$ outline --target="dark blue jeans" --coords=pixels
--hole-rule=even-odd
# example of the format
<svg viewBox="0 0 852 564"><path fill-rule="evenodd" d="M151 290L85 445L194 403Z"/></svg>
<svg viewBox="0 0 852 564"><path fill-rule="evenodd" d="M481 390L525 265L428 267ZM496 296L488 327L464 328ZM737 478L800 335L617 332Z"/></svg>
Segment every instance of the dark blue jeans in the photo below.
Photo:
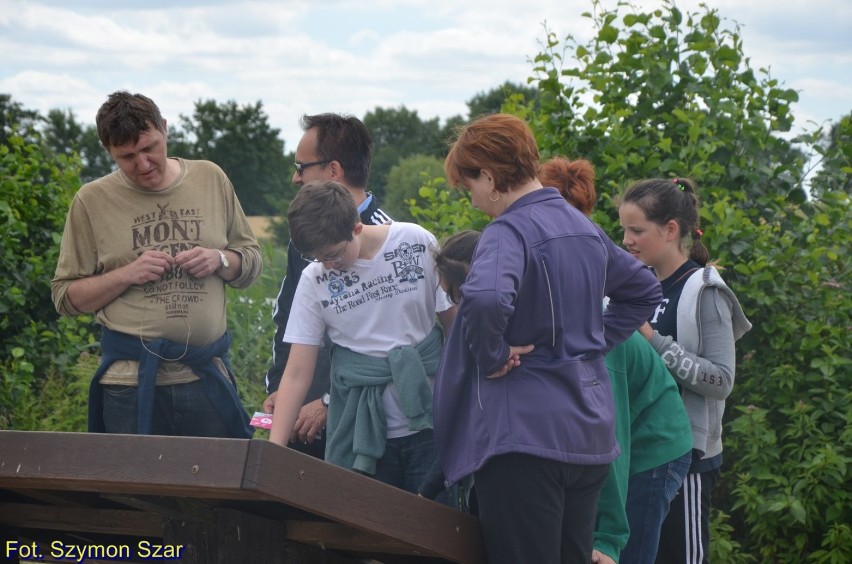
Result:
<svg viewBox="0 0 852 564"><path fill-rule="evenodd" d="M209 401L204 391L203 383L199 380L188 383L163 386L157 386L155 396L152 434L173 436L232 437L222 417ZM103 417L106 433L136 434L138 421L137 386L124 386L108 385L103 387Z"/></svg>
<svg viewBox="0 0 852 564"><path fill-rule="evenodd" d="M404 437L387 439L384 457L377 461L376 472L373 477L382 482L416 494L428 472L437 459L437 451L434 439L434 432L430 428ZM451 496L448 492L444 492L437 497L436 501L449 505L451 504Z"/></svg>
<svg viewBox="0 0 852 564"><path fill-rule="evenodd" d="M676 495L690 467L692 455L690 450L680 457L662 465L630 476L628 484L628 494L626 504L626 510L630 531L630 535L627 544L621 553L619 561L622 564L649 564L655 562L662 525L669 511L671 501Z"/></svg>

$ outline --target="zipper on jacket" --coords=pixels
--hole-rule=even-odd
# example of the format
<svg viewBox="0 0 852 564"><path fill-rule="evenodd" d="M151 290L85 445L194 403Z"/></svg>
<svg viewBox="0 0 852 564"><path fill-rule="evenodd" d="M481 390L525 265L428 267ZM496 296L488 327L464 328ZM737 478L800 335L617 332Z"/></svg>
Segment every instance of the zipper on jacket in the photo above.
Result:
<svg viewBox="0 0 852 564"><path fill-rule="evenodd" d="M481 386L481 372L479 366L477 366L477 399L479 406L480 410L484 410L482 405L480 388Z"/></svg>
<svg viewBox="0 0 852 564"><path fill-rule="evenodd" d="M552 291L549 275L544 259L542 258L541 262L543 268L548 289L548 297L550 302L551 314L551 328L552 332L551 343L551 347L555 349L555 335L556 331L555 326L555 310L553 302Z"/></svg>

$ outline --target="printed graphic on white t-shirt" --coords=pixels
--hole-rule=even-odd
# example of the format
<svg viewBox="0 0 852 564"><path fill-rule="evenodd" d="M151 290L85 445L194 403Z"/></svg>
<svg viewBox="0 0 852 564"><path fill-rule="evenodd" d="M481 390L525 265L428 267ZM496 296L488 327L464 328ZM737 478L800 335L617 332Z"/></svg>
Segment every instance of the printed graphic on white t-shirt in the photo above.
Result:
<svg viewBox="0 0 852 564"><path fill-rule="evenodd" d="M428 231L414 224L396 222L391 224L386 241L381 250L370 260L357 260L348 270L326 269L319 263L309 265L303 272L297 290L284 338L286 342L319 346L326 331L333 342L365 355L387 358L389 351L402 346L416 346L430 334L436 321L435 313L449 309L452 305L439 285L432 252L437 245L435 238ZM409 435L408 422L399 405L395 387L391 382L383 393L383 404L386 412L389 438Z"/></svg>
<svg viewBox="0 0 852 564"><path fill-rule="evenodd" d="M319 345L326 331L333 342L359 353L379 357L387 357L388 351L401 346L415 346L428 336L435 324L435 313L449 309L451 305L440 287L434 265L432 250L436 245L435 237L416 224L398 222L390 224L387 238L381 250L370 260L357 259L348 270L326 269L319 263L309 265L303 272L296 293L284 340L291 343Z"/></svg>

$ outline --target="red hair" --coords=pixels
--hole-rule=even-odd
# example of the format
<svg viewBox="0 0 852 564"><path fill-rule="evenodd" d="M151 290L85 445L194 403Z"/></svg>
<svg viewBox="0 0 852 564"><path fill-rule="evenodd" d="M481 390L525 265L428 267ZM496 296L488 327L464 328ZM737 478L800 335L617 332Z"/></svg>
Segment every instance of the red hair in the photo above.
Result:
<svg viewBox="0 0 852 564"><path fill-rule="evenodd" d="M594 184L594 167L590 162L584 159L577 159L572 161L565 157L555 157L542 165L539 174L539 178L543 185L557 188L564 198L572 205L587 216L592 213L596 200L596 190Z"/></svg>
<svg viewBox="0 0 852 564"><path fill-rule="evenodd" d="M535 139L528 125L522 119L506 114L493 114L476 119L460 129L456 140L451 147L444 164L445 172L450 185L460 185L464 179L477 179L483 169L489 170L494 179L494 188L499 192L507 192L537 177L538 164L540 159Z"/></svg>

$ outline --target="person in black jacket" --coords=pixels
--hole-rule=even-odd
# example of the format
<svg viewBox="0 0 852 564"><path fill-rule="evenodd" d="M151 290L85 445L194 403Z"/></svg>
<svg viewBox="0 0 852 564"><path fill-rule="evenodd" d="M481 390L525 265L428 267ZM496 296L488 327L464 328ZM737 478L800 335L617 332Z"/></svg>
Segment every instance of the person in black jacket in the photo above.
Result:
<svg viewBox="0 0 852 564"><path fill-rule="evenodd" d="M312 181L336 181L343 185L353 196L363 223L377 225L389 222L391 218L381 210L375 196L366 190L373 148L373 144L365 125L356 117L329 113L302 116L300 123L304 133L296 149L293 182L299 186ZM318 357L313 383L307 395L290 438L290 447L318 458L324 458L325 448L324 428L326 423L330 384L330 362L328 350L324 349ZM290 344L282 341L288 321L295 293L302 271L308 263L290 242L287 255L287 272L280 289L273 315L276 326L272 363L266 375L266 390L270 394L263 404L264 411L272 414L279 383L290 353Z"/></svg>

